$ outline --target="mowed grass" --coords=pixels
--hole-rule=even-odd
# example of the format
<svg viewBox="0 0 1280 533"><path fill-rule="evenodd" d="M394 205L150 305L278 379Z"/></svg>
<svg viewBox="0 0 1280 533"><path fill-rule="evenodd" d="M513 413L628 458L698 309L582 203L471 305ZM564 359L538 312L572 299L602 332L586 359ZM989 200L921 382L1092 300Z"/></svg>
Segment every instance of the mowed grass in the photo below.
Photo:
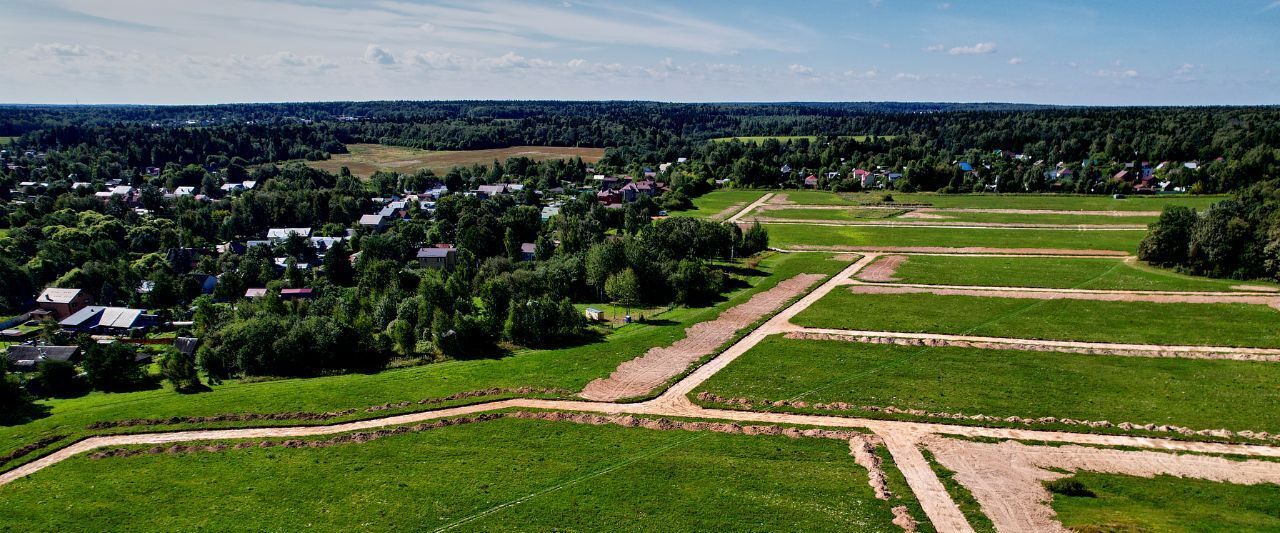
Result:
<svg viewBox="0 0 1280 533"><path fill-rule="evenodd" d="M1138 423L1175 424L1199 429L1280 430L1280 417L1275 416L1274 406L1280 401L1280 363L1131 357L967 348L884 345L821 340L787 339L779 335L768 337L703 384L695 392L707 391L723 396L770 400L788 399L809 402L846 402L860 406L891 406L946 413L981 414L995 416L1052 417ZM857 410L857 416L909 417ZM947 423L980 423L963 420L941 419Z"/></svg>
<svg viewBox="0 0 1280 533"><path fill-rule="evenodd" d="M435 530L452 527L462 531L632 530L637 531L897 531L889 503L874 499L865 471L852 461L845 441L654 430L515 419L503 419L389 437L367 443L308 449L249 449L170 456L166 454L94 460L79 456L0 488L6 511L0 514L0 530L35 531L323 530Z"/></svg>
<svg viewBox="0 0 1280 533"><path fill-rule="evenodd" d="M791 322L806 327L899 332L955 334L1034 339L1173 345L1241 346L1246 347L1280 347L1280 312L1266 305L1225 303L1206 304L1071 300L1054 300L927 294L857 294L838 288L798 315Z"/></svg>
<svg viewBox="0 0 1280 533"><path fill-rule="evenodd" d="M743 208L765 195L768 191L748 190L716 190L693 199L694 209L668 213L675 216L688 216L702 218L708 218L722 213L731 207L739 206ZM728 213L725 218L734 214Z"/></svg>
<svg viewBox="0 0 1280 533"><path fill-rule="evenodd" d="M842 226L770 223L764 225L770 235L770 246L783 249L798 247L837 249L844 247L970 247L1099 250L1133 252L1144 235L1144 230L1011 229L1005 228L973 228Z"/></svg>
<svg viewBox="0 0 1280 533"><path fill-rule="evenodd" d="M978 213L958 211L934 211L933 214L945 217L940 219L922 218L913 218L903 215L911 209L890 209L850 207L846 209L791 208L760 210L752 213L753 216L781 219L862 222L870 220L883 219L921 224L938 223L994 223L1017 224L1092 225L1144 225L1156 221L1156 216L1113 216L1072 214L985 213Z"/></svg>
<svg viewBox="0 0 1280 533"><path fill-rule="evenodd" d="M903 283L943 285L1058 288L1115 290L1170 291L1236 291L1232 287L1244 284L1280 288L1280 284L1265 282L1249 282L1184 275L1172 271L1118 258L999 257L910 255L897 269L893 276Z"/></svg>
<svg viewBox="0 0 1280 533"><path fill-rule="evenodd" d="M128 393L93 393L77 398L39 401L49 415L23 424L0 427L0 455L48 436L65 435L72 438L106 431L91 431L85 427L94 422L141 418L159 418L237 413L322 412L358 408L358 413L324 422L256 421L247 425L286 425L332 423L346 420L384 416L401 411L364 412L365 407L391 402L412 401L495 387L513 388L522 386L565 389L576 393L592 379L609 375L621 362L637 357L653 346L667 346L685 336L684 330L695 323L713 319L725 309L745 301L753 295L800 273L836 274L849 263L832 260L828 254L776 254L762 259L758 271L741 278L750 286L734 292L726 301L705 308L677 308L662 314L660 323L623 325L601 341L571 348L521 351L504 358L454 361L388 370L374 374L357 374L271 381L229 381L200 394L178 394L168 388ZM135 427L115 431L137 432L152 431L157 428ZM484 399L471 399L452 403L468 403ZM438 406L416 406L417 411ZM188 426L161 426L170 430Z"/></svg>
<svg viewBox="0 0 1280 533"><path fill-rule="evenodd" d="M374 144L349 144L347 154L334 154L329 160L305 162L310 166L336 173L345 165L355 176L368 177L378 170L406 173L412 173L422 169L428 169L442 175L454 166L470 166L476 164L491 165L495 159L503 163L510 157L527 157L539 161L551 159L569 159L580 156L587 163L598 161L604 154L604 148L520 146L496 149L460 151L430 151L397 146Z"/></svg>
<svg viewBox="0 0 1280 533"><path fill-rule="evenodd" d="M912 204L926 204L933 207L952 208L1112 211L1160 211L1165 205L1182 205L1203 209L1226 198L1221 195L1206 195L1200 196L1182 195L1132 196L1118 200L1105 195L1025 194L962 194L906 193L888 190L853 193L836 193L824 191L789 191L781 191L787 194L790 201L804 205L856 205L881 202L886 194L891 195L895 203Z"/></svg>
<svg viewBox="0 0 1280 533"><path fill-rule="evenodd" d="M1070 476L1095 493L1096 497L1077 497L1053 494L1052 505L1058 518L1067 528L1077 531L1127 531L1196 532L1214 531L1231 532L1280 530L1280 485L1270 484L1245 485L1171 476L1142 477L1088 472L1080 472Z"/></svg>
<svg viewBox="0 0 1280 533"><path fill-rule="evenodd" d="M0 136L0 145L6 145L10 144L19 138L15 136Z"/></svg>

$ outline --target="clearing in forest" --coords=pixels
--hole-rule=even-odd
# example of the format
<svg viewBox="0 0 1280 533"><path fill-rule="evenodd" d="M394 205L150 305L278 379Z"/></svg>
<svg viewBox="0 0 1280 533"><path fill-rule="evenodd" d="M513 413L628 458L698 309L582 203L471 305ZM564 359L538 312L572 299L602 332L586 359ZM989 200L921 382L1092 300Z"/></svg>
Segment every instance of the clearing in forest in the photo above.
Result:
<svg viewBox="0 0 1280 533"><path fill-rule="evenodd" d="M376 144L349 144L347 154L334 154L327 161L309 161L306 165L336 173L345 165L355 176L367 178L376 171L391 171L403 173L412 173L422 169L428 169L442 175L454 166L470 166L476 164L491 165L495 159L501 162L513 157L527 157L538 161L579 157L589 163L598 161L604 154L604 148L529 146L518 146L494 149L451 151L432 151L396 146Z"/></svg>

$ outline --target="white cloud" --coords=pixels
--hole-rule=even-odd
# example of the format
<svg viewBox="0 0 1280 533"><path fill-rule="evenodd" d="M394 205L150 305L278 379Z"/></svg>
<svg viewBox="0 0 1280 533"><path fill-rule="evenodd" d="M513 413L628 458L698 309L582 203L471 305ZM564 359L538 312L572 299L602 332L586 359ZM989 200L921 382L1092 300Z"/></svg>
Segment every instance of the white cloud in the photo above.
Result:
<svg viewBox="0 0 1280 533"><path fill-rule="evenodd" d="M938 52L942 52L945 48L944 44L933 44L922 49L926 52L931 52L929 53Z"/></svg>
<svg viewBox="0 0 1280 533"><path fill-rule="evenodd" d="M1195 65L1189 63L1185 63L1175 69L1174 74L1177 75L1187 75L1192 73L1196 69Z"/></svg>
<svg viewBox="0 0 1280 533"><path fill-rule="evenodd" d="M363 60L368 63L382 65L391 65L396 63L394 56L386 50L373 44L369 44L366 49L363 55Z"/></svg>
<svg viewBox="0 0 1280 533"><path fill-rule="evenodd" d="M952 6L952 4L948 2L947 3L943 3L939 5L939 9L946 10L950 9Z"/></svg>
<svg viewBox="0 0 1280 533"><path fill-rule="evenodd" d="M791 64L788 68L789 72L796 75L801 76L812 76L815 72L813 68L805 65L799 64Z"/></svg>
<svg viewBox="0 0 1280 533"><path fill-rule="evenodd" d="M970 46L960 46L951 48L948 52L951 55L964 55L987 54L994 53L996 50L996 44L992 42L981 42Z"/></svg>
<svg viewBox="0 0 1280 533"><path fill-rule="evenodd" d="M1023 63L1023 59L1020 57L1012 57L1008 62L1008 64L1013 65L1018 65Z"/></svg>
<svg viewBox="0 0 1280 533"><path fill-rule="evenodd" d="M1117 69L1112 70L1104 69L1100 69L1093 74L1098 77L1125 79L1136 78L1139 74L1136 70L1132 69L1123 69L1125 70Z"/></svg>

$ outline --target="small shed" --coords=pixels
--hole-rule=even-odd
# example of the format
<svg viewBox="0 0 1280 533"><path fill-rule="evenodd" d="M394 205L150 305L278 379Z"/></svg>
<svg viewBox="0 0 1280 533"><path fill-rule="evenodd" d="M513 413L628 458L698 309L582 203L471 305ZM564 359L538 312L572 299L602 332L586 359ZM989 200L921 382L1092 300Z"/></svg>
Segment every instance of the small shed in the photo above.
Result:
<svg viewBox="0 0 1280 533"><path fill-rule="evenodd" d="M605 319L603 311L592 307L587 307L584 311L584 315L588 320L597 322L602 321Z"/></svg>

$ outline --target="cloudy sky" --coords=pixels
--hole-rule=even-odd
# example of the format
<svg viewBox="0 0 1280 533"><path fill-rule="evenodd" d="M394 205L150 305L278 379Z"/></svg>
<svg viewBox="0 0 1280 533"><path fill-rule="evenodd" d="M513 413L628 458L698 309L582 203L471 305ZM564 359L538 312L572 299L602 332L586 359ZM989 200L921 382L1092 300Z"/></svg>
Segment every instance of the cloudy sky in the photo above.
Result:
<svg viewBox="0 0 1280 533"><path fill-rule="evenodd" d="M632 1L620 0L486 0L450 1L402 0L0 0L0 103L208 103L258 101L421 99L634 99L680 101L816 101L820 100L987 101L1075 104L1280 104L1280 0L1126 0L1053 2L1044 0L775 0Z"/></svg>

